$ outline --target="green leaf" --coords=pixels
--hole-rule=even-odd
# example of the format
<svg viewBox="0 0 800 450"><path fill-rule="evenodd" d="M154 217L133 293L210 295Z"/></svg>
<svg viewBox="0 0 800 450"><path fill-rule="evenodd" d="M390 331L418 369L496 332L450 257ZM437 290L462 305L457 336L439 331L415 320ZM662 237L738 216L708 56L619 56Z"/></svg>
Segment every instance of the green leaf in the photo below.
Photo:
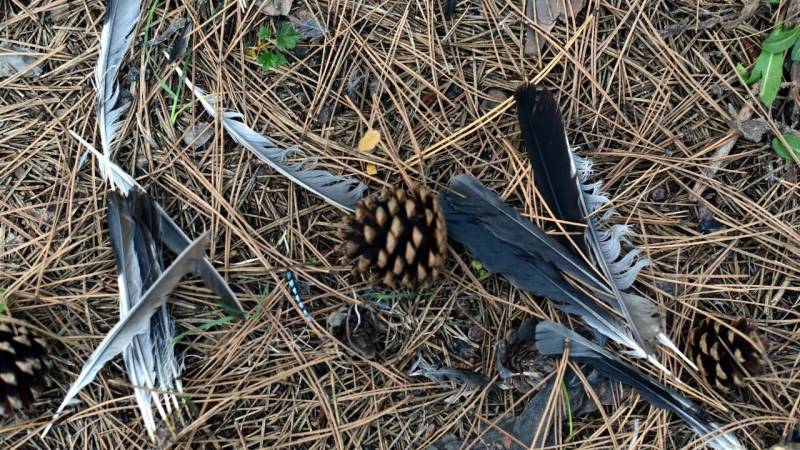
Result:
<svg viewBox="0 0 800 450"><path fill-rule="evenodd" d="M741 63L737 63L736 68L737 73L743 82L746 82L750 77L750 75L748 71Z"/></svg>
<svg viewBox="0 0 800 450"><path fill-rule="evenodd" d="M784 30L778 25L766 40L764 41L762 49L765 51L772 53L777 53L785 51L794 45L800 35L800 27L794 27Z"/></svg>
<svg viewBox="0 0 800 450"><path fill-rule="evenodd" d="M780 53L767 53L769 56L763 68L763 75L759 95L763 103L770 109L777 95L781 83L783 68L783 63L785 52Z"/></svg>
<svg viewBox="0 0 800 450"><path fill-rule="evenodd" d="M263 70L270 70L285 65L287 62L286 57L282 54L275 53L269 52L258 55L258 60Z"/></svg>
<svg viewBox="0 0 800 450"><path fill-rule="evenodd" d="M800 39L798 39L795 43L792 50L791 55L791 60L794 61L800 61Z"/></svg>
<svg viewBox="0 0 800 450"><path fill-rule="evenodd" d="M270 31L267 27L262 25L259 29L257 33L258 39L262 41L267 41L269 40L271 35Z"/></svg>
<svg viewBox="0 0 800 450"><path fill-rule="evenodd" d="M747 85L753 84L761 78L763 73L763 69L766 65L770 57L770 53L766 52L762 52L759 56L749 77L746 81Z"/></svg>
<svg viewBox="0 0 800 450"><path fill-rule="evenodd" d="M772 147L779 156L790 161L794 161L789 151L780 140L777 136L772 141ZM795 154L800 159L800 137L795 135L786 134L782 136L791 147L791 152Z"/></svg>
<svg viewBox="0 0 800 450"><path fill-rule="evenodd" d="M276 40L275 45L279 50L284 51L294 48L296 46L300 36L300 33L295 30L291 23L287 22L286 21L276 35Z"/></svg>

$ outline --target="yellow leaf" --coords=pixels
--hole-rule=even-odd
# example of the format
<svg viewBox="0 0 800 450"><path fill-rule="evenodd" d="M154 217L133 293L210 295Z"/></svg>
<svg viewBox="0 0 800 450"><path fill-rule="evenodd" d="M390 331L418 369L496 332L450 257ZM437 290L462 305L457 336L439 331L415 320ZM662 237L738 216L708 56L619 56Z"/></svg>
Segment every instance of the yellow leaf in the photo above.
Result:
<svg viewBox="0 0 800 450"><path fill-rule="evenodd" d="M371 176L377 175L378 171L378 170L376 165L372 163L368 163L366 167L366 173Z"/></svg>
<svg viewBox="0 0 800 450"><path fill-rule="evenodd" d="M360 140L358 144L358 151L363 152L368 152L373 150L377 146L380 141L380 132L373 129L369 129Z"/></svg>

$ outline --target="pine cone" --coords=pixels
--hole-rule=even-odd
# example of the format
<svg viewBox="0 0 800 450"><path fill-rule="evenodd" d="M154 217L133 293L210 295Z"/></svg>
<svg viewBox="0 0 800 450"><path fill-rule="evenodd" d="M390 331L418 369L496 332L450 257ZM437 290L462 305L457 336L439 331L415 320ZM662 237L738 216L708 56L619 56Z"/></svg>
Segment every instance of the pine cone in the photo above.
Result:
<svg viewBox="0 0 800 450"><path fill-rule="evenodd" d="M503 340L498 344L496 352L496 362L498 370L502 379L507 380L520 392L526 392L537 385L542 379L555 369L555 364L554 360L539 353L535 347L535 325L532 321L526 320L520 325L519 330L509 330Z"/></svg>
<svg viewBox="0 0 800 450"><path fill-rule="evenodd" d="M342 307L328 316L328 328L332 335L339 340L359 352L368 359L373 359L383 349L386 336L386 328L382 321L371 309L354 305Z"/></svg>
<svg viewBox="0 0 800 450"><path fill-rule="evenodd" d="M399 285L405 288L413 288L417 284L428 285L438 277L446 257L447 239L445 218L436 195L424 187L410 189L409 193L402 189L393 188L383 192L379 198L372 196L364 198L357 206L354 217L349 218L343 237L342 251L346 260L355 261L353 273L370 274L373 282L380 281L393 288Z"/></svg>
<svg viewBox="0 0 800 450"><path fill-rule="evenodd" d="M0 321L0 417L11 417L15 411L30 408L32 402L40 393L39 389L45 382L44 374L51 365L50 361L46 358L45 343L43 339L34 336L25 326L15 323Z"/></svg>
<svg viewBox="0 0 800 450"><path fill-rule="evenodd" d="M690 356L695 362L701 373L710 385L727 392L736 387L742 386L746 377L759 374L762 368L764 348L755 330L745 318L740 318L729 326L705 317L689 334L689 350Z"/></svg>

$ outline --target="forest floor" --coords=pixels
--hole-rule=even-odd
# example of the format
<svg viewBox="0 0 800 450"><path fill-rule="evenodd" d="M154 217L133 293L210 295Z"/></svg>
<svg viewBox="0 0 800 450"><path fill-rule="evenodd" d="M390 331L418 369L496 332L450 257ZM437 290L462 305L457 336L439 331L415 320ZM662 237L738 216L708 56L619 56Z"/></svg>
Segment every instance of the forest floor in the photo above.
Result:
<svg viewBox="0 0 800 450"><path fill-rule="evenodd" d="M602 182L619 214L613 221L631 225L633 242L650 261L636 285L662 308L666 333L683 349L693 323L704 317L751 319L766 344L767 365L762 375L729 393L719 392L669 353L659 357L681 382L666 380L752 449L763 449L795 438L800 395L799 218L796 163L780 158L769 145L776 131L796 128L800 111L798 89L784 82L771 109L759 102L757 84L746 86L737 76L736 63L752 68L763 42L787 7L756 2L664 0L576 0L550 31L540 28L541 50L526 55L524 0L453 0L455 12L445 19L445 1L294 0L287 15L269 15L253 1L147 0L120 72L121 100L129 103L113 159L135 177L191 237L210 232L210 258L250 313L245 320L229 321L197 278L181 283L170 306L184 359L183 397L192 407L182 427L159 446L198 449L318 449L513 448L514 438L499 431L537 392L441 385L408 373L417 358L497 378L496 345L526 317L572 323L546 300L517 290L501 277L485 273L458 244L451 247L444 279L429 289L402 292L370 284L341 263L337 249L345 213L290 182L233 141L182 85L175 67L163 57L181 31L152 46L147 42L187 18L188 49L180 65L194 84L219 97L222 108L242 112L244 122L282 147L300 146L301 154L333 173L358 178L371 193L416 182L441 191L455 174L471 173L532 220L541 222L545 215L521 141L512 94L517 85L530 79L555 93L571 143L594 162L593 178ZM0 78L0 280L3 314L29 322L52 341L53 382L28 413L0 422L0 447L11 449L151 449L121 359L116 357L82 393L45 439L39 435L89 355L120 316L116 270L105 221L107 187L92 160L79 166L83 148L69 130L100 147L95 111L94 72L106 2L98 0L1 0L0 43L25 47L37 67ZM685 423L626 389L605 397L604 405L577 412L561 389L553 389L539 429L557 449L705 448ZM371 311L382 324L372 359L331 335L327 318L349 304ZM259 27L276 33L290 16L302 35L281 66L263 71L256 59ZM310 325L292 299L284 275L288 267L296 274L302 299L314 320ZM368 129L380 131L380 144L368 153L355 148ZM560 386L569 363L557 360L548 386Z"/></svg>

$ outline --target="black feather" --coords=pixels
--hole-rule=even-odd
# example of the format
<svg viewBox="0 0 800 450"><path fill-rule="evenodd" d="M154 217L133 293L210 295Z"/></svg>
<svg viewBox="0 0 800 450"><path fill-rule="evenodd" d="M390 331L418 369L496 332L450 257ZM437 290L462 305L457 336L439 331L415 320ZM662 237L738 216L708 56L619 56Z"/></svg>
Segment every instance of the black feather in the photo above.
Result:
<svg viewBox="0 0 800 450"><path fill-rule="evenodd" d="M445 213L449 236L464 245L473 257L478 258L489 271L500 274L520 289L551 299L563 312L579 315L598 332L637 351L639 356L645 356L611 314L592 296L574 286L563 276L564 271L593 289L600 286L587 264L576 258L556 240L525 219L512 207L506 204L493 192L468 175L460 175L451 179L450 192L440 192L440 202Z"/></svg>
<svg viewBox="0 0 800 450"><path fill-rule="evenodd" d="M642 397L655 407L671 411L683 419L701 437L717 432L719 426L706 418L706 414L695 404L672 389L658 382L599 346L576 333L560 325L550 321L544 321L537 324L536 337L536 348L543 354L553 356L562 355L567 344L569 348L569 359L588 365L604 376L630 386L637 390ZM723 450L744 449L735 437L729 433L718 435L708 441L708 445L716 449Z"/></svg>
<svg viewBox="0 0 800 450"><path fill-rule="evenodd" d="M444 0L444 15L446 19L451 19L455 13L456 11L456 4L457 0Z"/></svg>
<svg viewBox="0 0 800 450"><path fill-rule="evenodd" d="M506 204L493 192L469 175L458 175L450 181L450 192L444 192L439 195L447 222L448 234L466 247L473 256L480 260L489 271L501 274L519 288L566 304L574 302L576 297L584 299L588 303L596 303L564 279L561 271L567 272L592 288L600 288L599 283L586 263L576 258L562 245L531 222L525 219L512 207Z"/></svg>
<svg viewBox="0 0 800 450"><path fill-rule="evenodd" d="M534 179L537 189L550 209L556 219L580 225L563 224L564 228L581 251L586 251L586 245L582 234L585 229L586 219L580 207L580 193L576 176L573 170L573 164L559 108L553 96L549 91L539 90L533 85L526 83L517 88L514 94L517 105L517 111L525 148L533 167ZM568 242L567 238L562 238L562 242Z"/></svg>

